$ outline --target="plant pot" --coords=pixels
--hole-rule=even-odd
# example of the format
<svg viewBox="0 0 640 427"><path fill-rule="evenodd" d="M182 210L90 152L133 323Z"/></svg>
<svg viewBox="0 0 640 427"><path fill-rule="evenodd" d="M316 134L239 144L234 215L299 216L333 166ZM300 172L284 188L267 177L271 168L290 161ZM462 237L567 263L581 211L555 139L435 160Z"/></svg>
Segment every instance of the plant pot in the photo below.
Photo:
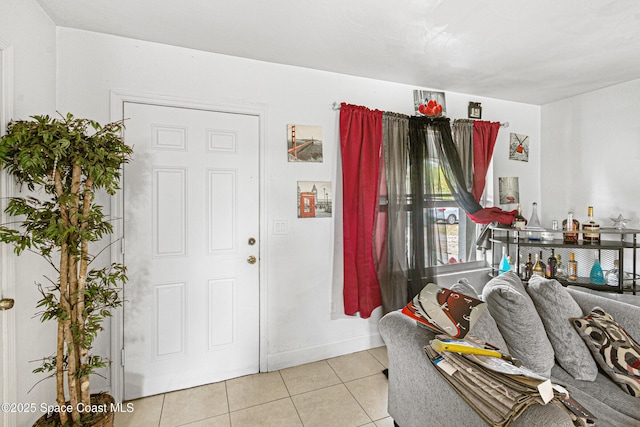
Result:
<svg viewBox="0 0 640 427"><path fill-rule="evenodd" d="M115 414L112 409L115 405L115 399L110 395L105 393L91 394L91 405L97 409L99 409L99 411L92 412L90 417L86 417L78 426L87 427L113 427ZM33 425L33 427L57 427L61 426L58 412L52 412L54 413L43 414ZM70 403L66 401L66 405L70 405Z"/></svg>

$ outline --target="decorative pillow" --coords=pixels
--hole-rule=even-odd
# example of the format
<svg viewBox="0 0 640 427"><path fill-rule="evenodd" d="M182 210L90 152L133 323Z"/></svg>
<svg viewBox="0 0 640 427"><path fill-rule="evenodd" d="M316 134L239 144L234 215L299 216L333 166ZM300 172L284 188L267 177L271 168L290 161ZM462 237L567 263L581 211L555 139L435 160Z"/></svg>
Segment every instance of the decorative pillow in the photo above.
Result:
<svg viewBox="0 0 640 427"><path fill-rule="evenodd" d="M466 335L486 309L486 304L479 300L439 286L433 283L429 283L403 308L402 313L413 318L422 324L436 331L458 338L462 338Z"/></svg>
<svg viewBox="0 0 640 427"><path fill-rule="evenodd" d="M566 289L556 279L546 279L540 276L535 275L530 279L526 289L532 300L543 323L550 342L553 347L556 360L561 367L576 379L588 381L595 381L598 373L598 368L587 346L572 325L570 318L580 317L583 313L580 307Z"/></svg>
<svg viewBox="0 0 640 427"><path fill-rule="evenodd" d="M479 300L479 295L473 287L466 278L460 278L457 283L453 284L450 288L451 290L471 297Z"/></svg>
<svg viewBox="0 0 640 427"><path fill-rule="evenodd" d="M640 397L640 347L614 319L600 307L595 307L588 316L580 318L572 318L571 320L589 348L597 362L613 381L617 383L624 391L633 396Z"/></svg>
<svg viewBox="0 0 640 427"><path fill-rule="evenodd" d="M495 320L512 356L520 360L525 367L549 379L554 362L554 350L547 336L542 322L530 297L527 293L519 277L513 272L509 271L490 280L483 289L483 298L486 302L491 315Z"/></svg>
<svg viewBox="0 0 640 427"><path fill-rule="evenodd" d="M469 329L469 334L508 353L509 349L500 332L495 321L491 316L488 311L484 311L479 317L476 323ZM466 278L462 278L450 287L451 290L471 297L479 300L479 296L476 291Z"/></svg>

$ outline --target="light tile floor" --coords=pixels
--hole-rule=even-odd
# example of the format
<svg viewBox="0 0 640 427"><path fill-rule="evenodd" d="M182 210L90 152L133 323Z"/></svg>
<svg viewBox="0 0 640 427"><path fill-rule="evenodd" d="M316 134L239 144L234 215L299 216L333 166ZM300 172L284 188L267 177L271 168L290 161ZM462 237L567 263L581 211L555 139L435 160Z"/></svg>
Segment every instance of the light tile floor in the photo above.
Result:
<svg viewBox="0 0 640 427"><path fill-rule="evenodd" d="M226 381L149 397L132 401L134 412L116 414L115 427L173 427L178 426L201 427L247 427L270 426L286 427L291 426L317 427L340 426L393 427L393 422L387 413L387 379L381 371L388 367L386 347L378 347L373 349L268 373L263 373L232 379Z"/></svg>

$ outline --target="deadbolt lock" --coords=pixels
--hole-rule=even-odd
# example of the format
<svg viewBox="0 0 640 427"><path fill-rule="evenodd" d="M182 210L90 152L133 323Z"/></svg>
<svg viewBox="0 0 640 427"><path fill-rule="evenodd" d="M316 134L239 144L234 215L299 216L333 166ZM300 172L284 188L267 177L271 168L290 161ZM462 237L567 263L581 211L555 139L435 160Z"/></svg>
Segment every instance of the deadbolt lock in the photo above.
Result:
<svg viewBox="0 0 640 427"><path fill-rule="evenodd" d="M251 236L248 240L248 244L251 245L255 245L256 241L256 239L252 237Z"/></svg>

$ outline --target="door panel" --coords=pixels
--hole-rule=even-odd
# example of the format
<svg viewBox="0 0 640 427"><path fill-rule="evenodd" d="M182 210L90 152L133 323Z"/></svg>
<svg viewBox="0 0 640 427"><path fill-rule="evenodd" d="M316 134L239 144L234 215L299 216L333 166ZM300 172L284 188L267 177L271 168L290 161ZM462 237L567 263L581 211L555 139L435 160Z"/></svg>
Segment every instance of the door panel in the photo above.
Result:
<svg viewBox="0 0 640 427"><path fill-rule="evenodd" d="M199 385L257 372L259 367L259 263L248 264L248 256L259 258L259 244L249 245L249 238L259 238L259 120L257 116L125 102L124 114L126 121L125 140L134 148L134 157L124 170L124 260L128 270L129 281L125 288L124 327L125 357L125 400Z"/></svg>

